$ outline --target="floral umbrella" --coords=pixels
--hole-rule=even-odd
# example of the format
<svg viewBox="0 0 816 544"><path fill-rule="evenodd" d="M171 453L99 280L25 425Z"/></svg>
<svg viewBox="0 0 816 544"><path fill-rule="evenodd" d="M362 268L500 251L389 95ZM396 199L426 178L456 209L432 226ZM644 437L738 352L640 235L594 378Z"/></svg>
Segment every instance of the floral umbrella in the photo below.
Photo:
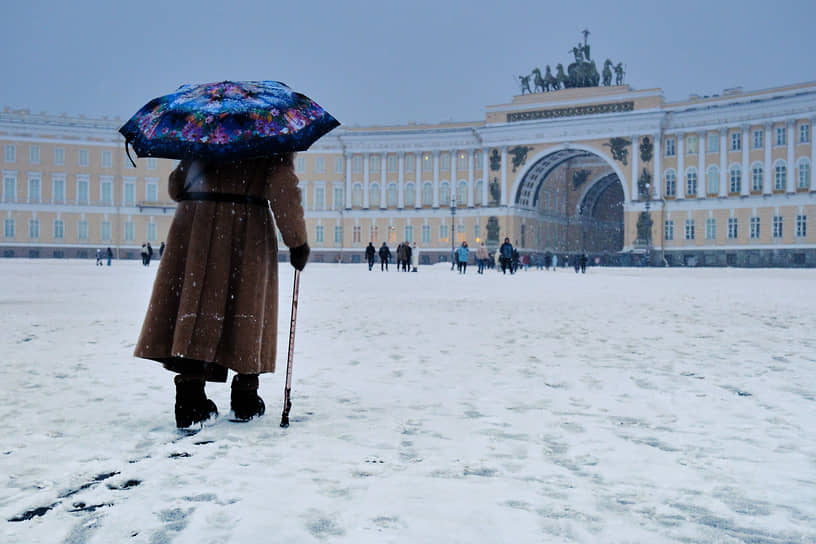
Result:
<svg viewBox="0 0 816 544"><path fill-rule="evenodd" d="M148 156L175 159L205 158L215 160L233 160L276 153L303 151L318 139L341 123L308 97L277 81L247 81L243 82L223 81L223 82L182 86L175 92L152 100L140 109L119 131L140 157Z"/></svg>

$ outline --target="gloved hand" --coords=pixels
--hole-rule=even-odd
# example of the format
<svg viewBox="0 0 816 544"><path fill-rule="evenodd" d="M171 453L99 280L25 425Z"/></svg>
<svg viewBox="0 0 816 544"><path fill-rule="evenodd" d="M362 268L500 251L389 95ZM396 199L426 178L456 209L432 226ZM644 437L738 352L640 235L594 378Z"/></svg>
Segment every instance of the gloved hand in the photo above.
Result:
<svg viewBox="0 0 816 544"><path fill-rule="evenodd" d="M308 243L304 243L303 245L290 249L290 263L296 270L301 271L304 269L309 257L310 249Z"/></svg>

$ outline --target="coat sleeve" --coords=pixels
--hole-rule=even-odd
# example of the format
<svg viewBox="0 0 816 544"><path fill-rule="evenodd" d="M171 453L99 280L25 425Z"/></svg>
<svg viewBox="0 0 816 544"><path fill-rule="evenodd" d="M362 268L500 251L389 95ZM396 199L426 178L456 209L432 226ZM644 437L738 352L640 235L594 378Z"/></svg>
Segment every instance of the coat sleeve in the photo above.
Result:
<svg viewBox="0 0 816 544"><path fill-rule="evenodd" d="M271 169L267 181L267 196L274 214L276 223L285 244L291 248L300 246L308 242L303 209L301 205L301 193L298 187L298 179L294 172L294 166L291 160L285 160Z"/></svg>

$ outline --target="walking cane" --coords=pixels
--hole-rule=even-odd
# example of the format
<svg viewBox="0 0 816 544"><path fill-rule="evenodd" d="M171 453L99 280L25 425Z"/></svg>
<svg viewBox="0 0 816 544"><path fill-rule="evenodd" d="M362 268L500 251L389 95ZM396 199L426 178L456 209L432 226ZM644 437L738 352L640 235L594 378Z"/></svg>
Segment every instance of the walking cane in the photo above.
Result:
<svg viewBox="0 0 816 544"><path fill-rule="evenodd" d="M292 373L294 344L295 330L299 284L300 271L295 269L290 328L288 355L286 377L286 381L284 399L284 405L280 427L285 428L289 427L289 414L291 407L291 393Z"/></svg>

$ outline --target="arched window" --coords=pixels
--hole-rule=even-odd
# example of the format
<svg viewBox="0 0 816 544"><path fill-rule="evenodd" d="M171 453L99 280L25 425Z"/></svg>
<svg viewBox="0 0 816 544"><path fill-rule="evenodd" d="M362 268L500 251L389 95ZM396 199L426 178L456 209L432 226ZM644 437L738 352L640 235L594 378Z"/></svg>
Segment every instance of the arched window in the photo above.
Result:
<svg viewBox="0 0 816 544"><path fill-rule="evenodd" d="M774 190L779 191L785 190L786 186L787 172L786 164L784 160L780 159L774 163Z"/></svg>
<svg viewBox="0 0 816 544"><path fill-rule="evenodd" d="M669 169L665 171L664 177L665 181L664 187L665 185L665 196L669 196L672 197L676 196L676 174L673 169Z"/></svg>
<svg viewBox="0 0 816 544"><path fill-rule="evenodd" d="M709 194L714 194L714 195L719 193L719 169L716 165L711 165L707 170L707 188L706 192Z"/></svg>
<svg viewBox="0 0 816 544"><path fill-rule="evenodd" d="M696 168L692 167L686 170L686 197L696 195L697 191L698 176Z"/></svg>
<svg viewBox="0 0 816 544"><path fill-rule="evenodd" d="M431 182L427 182L423 184L422 195L422 206L433 206L433 187Z"/></svg>
<svg viewBox="0 0 816 544"><path fill-rule="evenodd" d="M467 185L466 181L463 180L458 183L457 188L457 192L456 196L458 205L461 206L465 206L468 204Z"/></svg>
<svg viewBox="0 0 816 544"><path fill-rule="evenodd" d="M358 207L362 207L363 193L363 189L361 184L354 184L352 188L352 206Z"/></svg>
<svg viewBox="0 0 816 544"><path fill-rule="evenodd" d="M378 183L374 183L369 186L369 203L370 207L375 208L379 207L381 202L380 187Z"/></svg>
<svg viewBox="0 0 816 544"><path fill-rule="evenodd" d="M751 191L756 192L761 192L763 189L763 179L764 171L763 166L760 162L756 162L752 164L751 175Z"/></svg>
<svg viewBox="0 0 816 544"><path fill-rule="evenodd" d="M797 186L801 189L805 189L809 188L810 184L810 161L806 158L802 157L804 158L800 158L797 164L798 174L797 178L798 182Z"/></svg>
<svg viewBox="0 0 816 544"><path fill-rule="evenodd" d="M397 185L393 183L388 185L387 192L387 207L396 207L398 198L397 191Z"/></svg>
<svg viewBox="0 0 816 544"><path fill-rule="evenodd" d="M405 186L405 190L404 199L406 207L415 207L416 203L416 192L414 183L407 183Z"/></svg>
<svg viewBox="0 0 816 544"><path fill-rule="evenodd" d="M440 206L450 206L451 201L450 186L447 182L441 182L439 188L439 198Z"/></svg>
<svg viewBox="0 0 816 544"><path fill-rule="evenodd" d="M729 172L729 193L741 193L741 167L735 164L730 167Z"/></svg>

